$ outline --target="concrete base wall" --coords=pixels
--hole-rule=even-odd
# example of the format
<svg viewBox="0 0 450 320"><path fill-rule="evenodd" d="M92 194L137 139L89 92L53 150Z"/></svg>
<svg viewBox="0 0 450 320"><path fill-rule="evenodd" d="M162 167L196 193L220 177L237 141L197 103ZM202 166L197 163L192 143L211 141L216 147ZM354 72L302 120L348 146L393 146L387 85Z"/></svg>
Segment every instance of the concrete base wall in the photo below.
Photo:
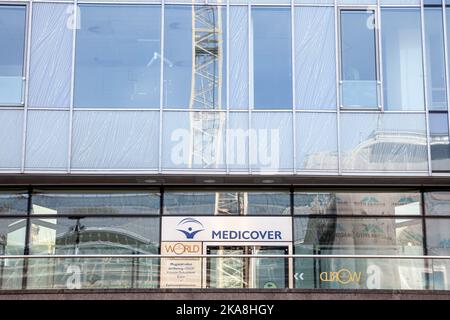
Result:
<svg viewBox="0 0 450 320"><path fill-rule="evenodd" d="M408 300L412 299L417 300L450 300L450 291L400 291L378 290L300 290L293 289L277 290L266 289L248 290L221 289L195 290L186 289L180 290L164 289L166 290L155 289L157 290L62 290L38 290L16 291L6 291L0 292L0 300L33 300L37 299L48 300L107 300L111 299L128 300L242 300Z"/></svg>

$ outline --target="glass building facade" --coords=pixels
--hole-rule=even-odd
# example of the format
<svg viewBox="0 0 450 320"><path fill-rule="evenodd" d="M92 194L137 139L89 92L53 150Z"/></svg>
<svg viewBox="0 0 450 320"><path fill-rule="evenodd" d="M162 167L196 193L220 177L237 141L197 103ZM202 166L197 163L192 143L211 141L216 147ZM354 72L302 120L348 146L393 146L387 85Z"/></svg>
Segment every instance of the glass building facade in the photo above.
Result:
<svg viewBox="0 0 450 320"><path fill-rule="evenodd" d="M0 256L13 256L0 259L0 289L199 288L408 289L450 290L450 231L450 145L449 140L450 2L438 0L134 0L0 0L0 229ZM188 258L189 254L222 256Z"/></svg>

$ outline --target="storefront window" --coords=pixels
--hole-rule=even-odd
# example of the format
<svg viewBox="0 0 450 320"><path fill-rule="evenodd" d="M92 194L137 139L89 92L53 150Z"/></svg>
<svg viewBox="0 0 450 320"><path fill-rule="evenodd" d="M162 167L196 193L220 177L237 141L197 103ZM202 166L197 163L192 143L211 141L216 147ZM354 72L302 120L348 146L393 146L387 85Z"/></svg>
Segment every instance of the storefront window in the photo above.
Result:
<svg viewBox="0 0 450 320"><path fill-rule="evenodd" d="M0 192L0 215L25 215L27 212L28 200L28 196L26 193L18 191L20 192Z"/></svg>
<svg viewBox="0 0 450 320"><path fill-rule="evenodd" d="M216 192L197 192L181 191L173 192L169 191L164 194L164 214L173 215L290 215L290 199L289 192L280 192L270 191L266 192L250 191L219 190Z"/></svg>
<svg viewBox="0 0 450 320"><path fill-rule="evenodd" d="M360 215L364 216L377 215L421 215L421 200L420 193L416 192L392 192L388 193L366 192L341 192L337 191L333 192L315 191L317 192L307 191L297 191L294 196L294 214L303 215Z"/></svg>
<svg viewBox="0 0 450 320"><path fill-rule="evenodd" d="M341 255L423 255L423 243L422 224L420 219L354 218L345 218L341 217L329 218L305 218L294 218L294 250L296 254L307 254L324 255L328 254ZM424 270L424 262L420 259L401 260L397 259L377 259L316 258L312 259L295 259L295 272L304 274L305 282L296 281L296 287L309 288L367 289L423 289L425 283L422 277Z"/></svg>
<svg viewBox="0 0 450 320"><path fill-rule="evenodd" d="M159 215L160 196L158 192L132 191L100 191L91 190L90 192L82 191L41 191L37 190L33 195L32 214L69 215L90 215L94 214L109 215Z"/></svg>
<svg viewBox="0 0 450 320"><path fill-rule="evenodd" d="M30 240L30 254L42 254L46 255L61 254L75 255L82 254L137 254L159 254L159 218L96 218L74 217L67 218L55 217L38 219L31 219ZM152 287L158 284L158 259L125 258L93 259L50 259L30 259L29 265L28 288L42 289L49 288L100 288L131 288L145 286Z"/></svg>
<svg viewBox="0 0 450 320"><path fill-rule="evenodd" d="M0 218L0 255L24 255L25 240L26 220L24 219L16 219L8 218L10 219ZM22 284L23 260L21 259L0 259L0 289L20 289Z"/></svg>

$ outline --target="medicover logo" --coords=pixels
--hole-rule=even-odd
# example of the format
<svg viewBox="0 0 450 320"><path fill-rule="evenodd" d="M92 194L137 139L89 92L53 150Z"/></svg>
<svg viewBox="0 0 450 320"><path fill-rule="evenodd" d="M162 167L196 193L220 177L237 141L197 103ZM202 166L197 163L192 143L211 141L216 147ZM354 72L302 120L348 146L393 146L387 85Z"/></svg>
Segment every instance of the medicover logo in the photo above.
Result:
<svg viewBox="0 0 450 320"><path fill-rule="evenodd" d="M178 223L178 227L176 230L182 233L186 236L186 239L194 239L195 235L204 230L204 228L203 224L199 221L193 218L184 218Z"/></svg>

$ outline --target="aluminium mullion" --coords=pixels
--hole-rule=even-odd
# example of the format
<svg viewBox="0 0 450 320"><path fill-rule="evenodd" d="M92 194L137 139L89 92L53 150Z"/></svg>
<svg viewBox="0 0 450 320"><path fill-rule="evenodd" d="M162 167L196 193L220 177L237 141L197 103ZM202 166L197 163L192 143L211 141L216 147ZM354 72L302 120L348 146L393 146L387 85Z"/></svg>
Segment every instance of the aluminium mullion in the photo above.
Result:
<svg viewBox="0 0 450 320"><path fill-rule="evenodd" d="M431 176L432 174L431 156L430 135L428 107L428 91L427 84L428 82L426 60L425 38L424 9L423 0L421 0L420 15L421 40L422 60L423 84L424 95L425 109L425 117L426 135L427 155L428 175Z"/></svg>
<svg viewBox="0 0 450 320"><path fill-rule="evenodd" d="M161 44L160 42L161 48L160 77L160 93L159 124L159 128L158 163L158 173L161 174L162 172L162 155L163 149L162 151L163 135L163 123L164 101L164 63L165 55L164 50L165 40L164 36L165 18L165 0L162 0L161 9L161 28L160 32Z"/></svg>
<svg viewBox="0 0 450 320"><path fill-rule="evenodd" d="M23 117L22 140L22 149L20 171L23 174L25 170L27 133L28 111L29 98L28 100L29 86L30 70L31 48L32 19L33 11L33 5L31 1L25 5L26 15L25 27L24 42L24 55L23 59L24 67L22 72L23 76L22 84L23 88L22 98L23 100Z"/></svg>
<svg viewBox="0 0 450 320"><path fill-rule="evenodd" d="M253 39L252 16L252 7L249 1L247 6L248 42L248 78L248 174L252 176L252 162L253 158L252 153L252 112L254 107L253 74Z"/></svg>
<svg viewBox="0 0 450 320"><path fill-rule="evenodd" d="M291 0L291 60L291 70L292 74L291 78L292 92L292 125L293 127L291 131L293 135L292 139L293 143L292 149L293 151L293 162L292 169L294 176L296 173L297 160L296 153L297 149L296 142L296 109L296 67L295 44L295 0Z"/></svg>
<svg viewBox="0 0 450 320"><path fill-rule="evenodd" d="M340 40L339 34L339 30L338 19L339 11L338 7L337 0L334 0L334 24L335 28L334 32L335 52L335 69L336 103L336 107L337 133L336 131L337 137L337 171L338 175L342 175L341 154L340 120L341 103L340 84L340 67L339 38Z"/></svg>
<svg viewBox="0 0 450 320"><path fill-rule="evenodd" d="M71 80L69 114L69 125L68 150L67 169L67 173L71 174L72 158L73 128L74 108L74 101L75 89L74 91L75 83L75 72L76 50L76 43L77 29L79 26L78 22L79 17L77 0L75 0L73 4L73 10L72 15L73 13L72 30L72 49L71 72L72 72L71 76Z"/></svg>
<svg viewBox="0 0 450 320"><path fill-rule="evenodd" d="M450 111L449 113L450 106L449 91L450 93L449 68L449 61L448 56L449 50L448 45L448 40L447 35L448 37L447 24L447 12L445 2L444 0L442 3L443 34L444 40L443 38L444 44L444 63L445 67L446 87L446 97L447 111L446 109L447 115L447 123L448 129L447 136L450 137Z"/></svg>
<svg viewBox="0 0 450 320"><path fill-rule="evenodd" d="M225 129L225 133L224 142L225 146L223 149L224 154L222 158L225 162L225 166L226 174L230 172L228 155L229 149L229 128L230 106L230 89L229 91L230 85L230 0L227 0L226 3L226 94L226 110ZM218 11L220 8L218 6Z"/></svg>

